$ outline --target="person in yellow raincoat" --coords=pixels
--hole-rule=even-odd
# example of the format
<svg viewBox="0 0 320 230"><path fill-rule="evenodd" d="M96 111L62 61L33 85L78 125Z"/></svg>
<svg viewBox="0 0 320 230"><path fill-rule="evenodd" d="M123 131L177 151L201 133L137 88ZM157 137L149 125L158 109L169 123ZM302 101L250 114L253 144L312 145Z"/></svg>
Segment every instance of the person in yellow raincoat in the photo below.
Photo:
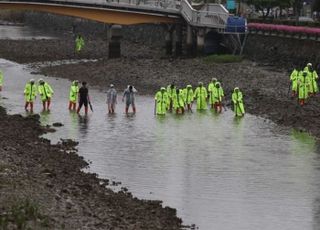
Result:
<svg viewBox="0 0 320 230"><path fill-rule="evenodd" d="M175 110L177 115L178 114L184 114L185 102L185 98L183 92L183 90L177 89L176 88L176 92L173 96L173 107Z"/></svg>
<svg viewBox="0 0 320 230"><path fill-rule="evenodd" d="M49 111L50 109L51 99L53 95L54 92L51 86L46 82L42 79L39 79L39 83L38 90L39 95L40 95L43 106L43 111Z"/></svg>
<svg viewBox="0 0 320 230"><path fill-rule="evenodd" d="M30 105L30 112L33 113L33 105L35 98L36 100L37 92L37 87L34 79L31 79L26 85L24 90L25 102L25 109L27 112L29 111L28 108Z"/></svg>
<svg viewBox="0 0 320 230"><path fill-rule="evenodd" d="M308 92L309 96L313 96L317 94L319 92L318 83L318 75L316 71L314 69L311 63L308 63L304 70L305 71L307 72L307 76L309 85Z"/></svg>
<svg viewBox="0 0 320 230"><path fill-rule="evenodd" d="M76 53L80 53L80 52L83 48L85 44L83 37L79 34L76 38L75 43L75 49Z"/></svg>
<svg viewBox="0 0 320 230"><path fill-rule="evenodd" d="M79 86L78 87L79 83L76 79L76 81L73 81L70 87L69 98L69 110L71 110L75 111L76 109L76 104L78 100Z"/></svg>
<svg viewBox="0 0 320 230"><path fill-rule="evenodd" d="M292 97L295 97L297 95L298 87L298 80L300 72L295 68L294 69L291 74L290 76L291 86ZM289 93L289 90L288 91Z"/></svg>
<svg viewBox="0 0 320 230"><path fill-rule="evenodd" d="M160 91L157 92L155 96L155 115L165 115L167 111L168 106L167 104L169 100L168 98L168 94L165 87L161 87Z"/></svg>
<svg viewBox="0 0 320 230"><path fill-rule="evenodd" d="M187 109L187 110L192 112L192 106L194 99L194 93L192 87L192 85L187 85L187 86L183 91L184 99Z"/></svg>
<svg viewBox="0 0 320 230"><path fill-rule="evenodd" d="M232 95L232 101L234 106L234 110L235 116L241 117L244 116L245 112L243 100L243 95L239 88L237 87L235 87L233 92Z"/></svg>
<svg viewBox="0 0 320 230"><path fill-rule="evenodd" d="M173 106L173 99L176 93L176 85L175 87L174 83L173 83L167 86L168 104L167 102L167 104L169 112L172 112Z"/></svg>
<svg viewBox="0 0 320 230"><path fill-rule="evenodd" d="M208 86L208 91L209 105L210 103L212 110L214 107L214 101L213 92L216 86L217 78L212 78L212 79Z"/></svg>
<svg viewBox="0 0 320 230"><path fill-rule="evenodd" d="M2 91L3 85L4 75L3 77L3 73L0 69L0 91Z"/></svg>
<svg viewBox="0 0 320 230"><path fill-rule="evenodd" d="M308 73L305 71L304 70L302 75L299 75L298 84L298 95L299 103L302 107L305 104L307 99L309 95L309 89L310 81L309 83Z"/></svg>
<svg viewBox="0 0 320 230"><path fill-rule="evenodd" d="M212 101L214 105L214 108L216 112L221 113L222 111L222 101L224 97L224 91L220 83L221 82L216 82L214 89L213 87L212 96Z"/></svg>
<svg viewBox="0 0 320 230"><path fill-rule="evenodd" d="M207 91L205 87L204 87L202 82L199 82L198 86L195 91L194 94L194 98L196 99L197 103L197 110L206 110L207 108L207 100L206 102L207 96Z"/></svg>

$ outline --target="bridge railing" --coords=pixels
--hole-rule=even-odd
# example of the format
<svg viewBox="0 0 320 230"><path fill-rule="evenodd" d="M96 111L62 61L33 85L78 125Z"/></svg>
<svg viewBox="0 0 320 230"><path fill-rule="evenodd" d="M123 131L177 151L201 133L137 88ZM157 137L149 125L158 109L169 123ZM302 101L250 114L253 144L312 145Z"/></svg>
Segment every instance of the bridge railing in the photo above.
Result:
<svg viewBox="0 0 320 230"><path fill-rule="evenodd" d="M50 2L72 3L73 4L79 3L82 4L87 4L99 6L122 6L132 8L146 8L153 9L161 11L170 11L174 12L179 13L178 0L95 0L91 1L85 0L51 0Z"/></svg>
<svg viewBox="0 0 320 230"><path fill-rule="evenodd" d="M182 0L181 3L181 13L182 15L188 23L194 26L201 27L205 27L221 29L225 28L226 26L229 15L228 11L221 5L219 4L210 4L206 5L200 10L195 10L190 4L187 0Z"/></svg>
<svg viewBox="0 0 320 230"><path fill-rule="evenodd" d="M36 0L27 1L11 0L13 1L0 0L0 2L5 2L12 3L16 2L25 3L35 3L40 4L45 3L68 4L84 6L107 7L107 6L118 7L122 7L134 9L147 10L151 10L156 13L158 12L167 15L166 13L171 13L176 15L181 14L186 21L191 25L197 27L204 27L211 28L222 29L226 28L227 21L229 14L227 10L220 4L206 4L199 10L194 9L187 0L42 0L44 1Z"/></svg>

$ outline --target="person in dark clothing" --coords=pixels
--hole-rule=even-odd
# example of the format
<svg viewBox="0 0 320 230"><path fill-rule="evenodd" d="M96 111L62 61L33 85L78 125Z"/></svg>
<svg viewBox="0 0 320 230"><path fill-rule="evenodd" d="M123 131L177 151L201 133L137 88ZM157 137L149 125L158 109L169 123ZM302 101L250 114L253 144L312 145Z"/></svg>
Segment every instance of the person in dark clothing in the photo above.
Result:
<svg viewBox="0 0 320 230"><path fill-rule="evenodd" d="M80 111L82 106L84 105L85 109L85 115L89 114L88 113L88 108L89 96L88 91L87 84L86 82L82 82L82 86L79 90L79 105L77 111L78 115Z"/></svg>

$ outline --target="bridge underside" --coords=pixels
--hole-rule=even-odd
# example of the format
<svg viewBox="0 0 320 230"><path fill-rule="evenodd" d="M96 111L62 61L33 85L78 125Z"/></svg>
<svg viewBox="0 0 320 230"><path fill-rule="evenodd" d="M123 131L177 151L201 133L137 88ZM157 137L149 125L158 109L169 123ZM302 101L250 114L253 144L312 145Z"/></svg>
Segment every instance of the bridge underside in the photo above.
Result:
<svg viewBox="0 0 320 230"><path fill-rule="evenodd" d="M142 12L126 11L114 9L109 9L89 8L73 6L63 5L47 4L25 3L0 3L0 9L24 10L37 11L57 14L82 18L92 20L109 24L132 25L136 24L159 23L173 23L177 22L178 18L170 17L166 17L161 15L153 14L146 14Z"/></svg>

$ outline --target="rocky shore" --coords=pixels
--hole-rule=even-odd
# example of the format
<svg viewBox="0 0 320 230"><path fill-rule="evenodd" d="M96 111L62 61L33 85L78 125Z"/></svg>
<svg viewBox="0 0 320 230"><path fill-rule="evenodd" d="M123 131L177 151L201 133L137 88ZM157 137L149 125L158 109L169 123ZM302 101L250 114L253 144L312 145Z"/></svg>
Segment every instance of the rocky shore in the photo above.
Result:
<svg viewBox="0 0 320 230"><path fill-rule="evenodd" d="M74 142L65 140L56 145L51 145L49 141L38 136L53 129L40 126L38 115L30 116L25 118L20 115L7 115L4 109L0 107L0 116L1 121L0 134L0 229L134 229L181 229L181 220L176 217L176 210L167 207L163 208L160 201L148 201L136 199L124 188L117 193L106 187L112 181L98 179L97 175L83 172L88 165L77 153Z"/></svg>

